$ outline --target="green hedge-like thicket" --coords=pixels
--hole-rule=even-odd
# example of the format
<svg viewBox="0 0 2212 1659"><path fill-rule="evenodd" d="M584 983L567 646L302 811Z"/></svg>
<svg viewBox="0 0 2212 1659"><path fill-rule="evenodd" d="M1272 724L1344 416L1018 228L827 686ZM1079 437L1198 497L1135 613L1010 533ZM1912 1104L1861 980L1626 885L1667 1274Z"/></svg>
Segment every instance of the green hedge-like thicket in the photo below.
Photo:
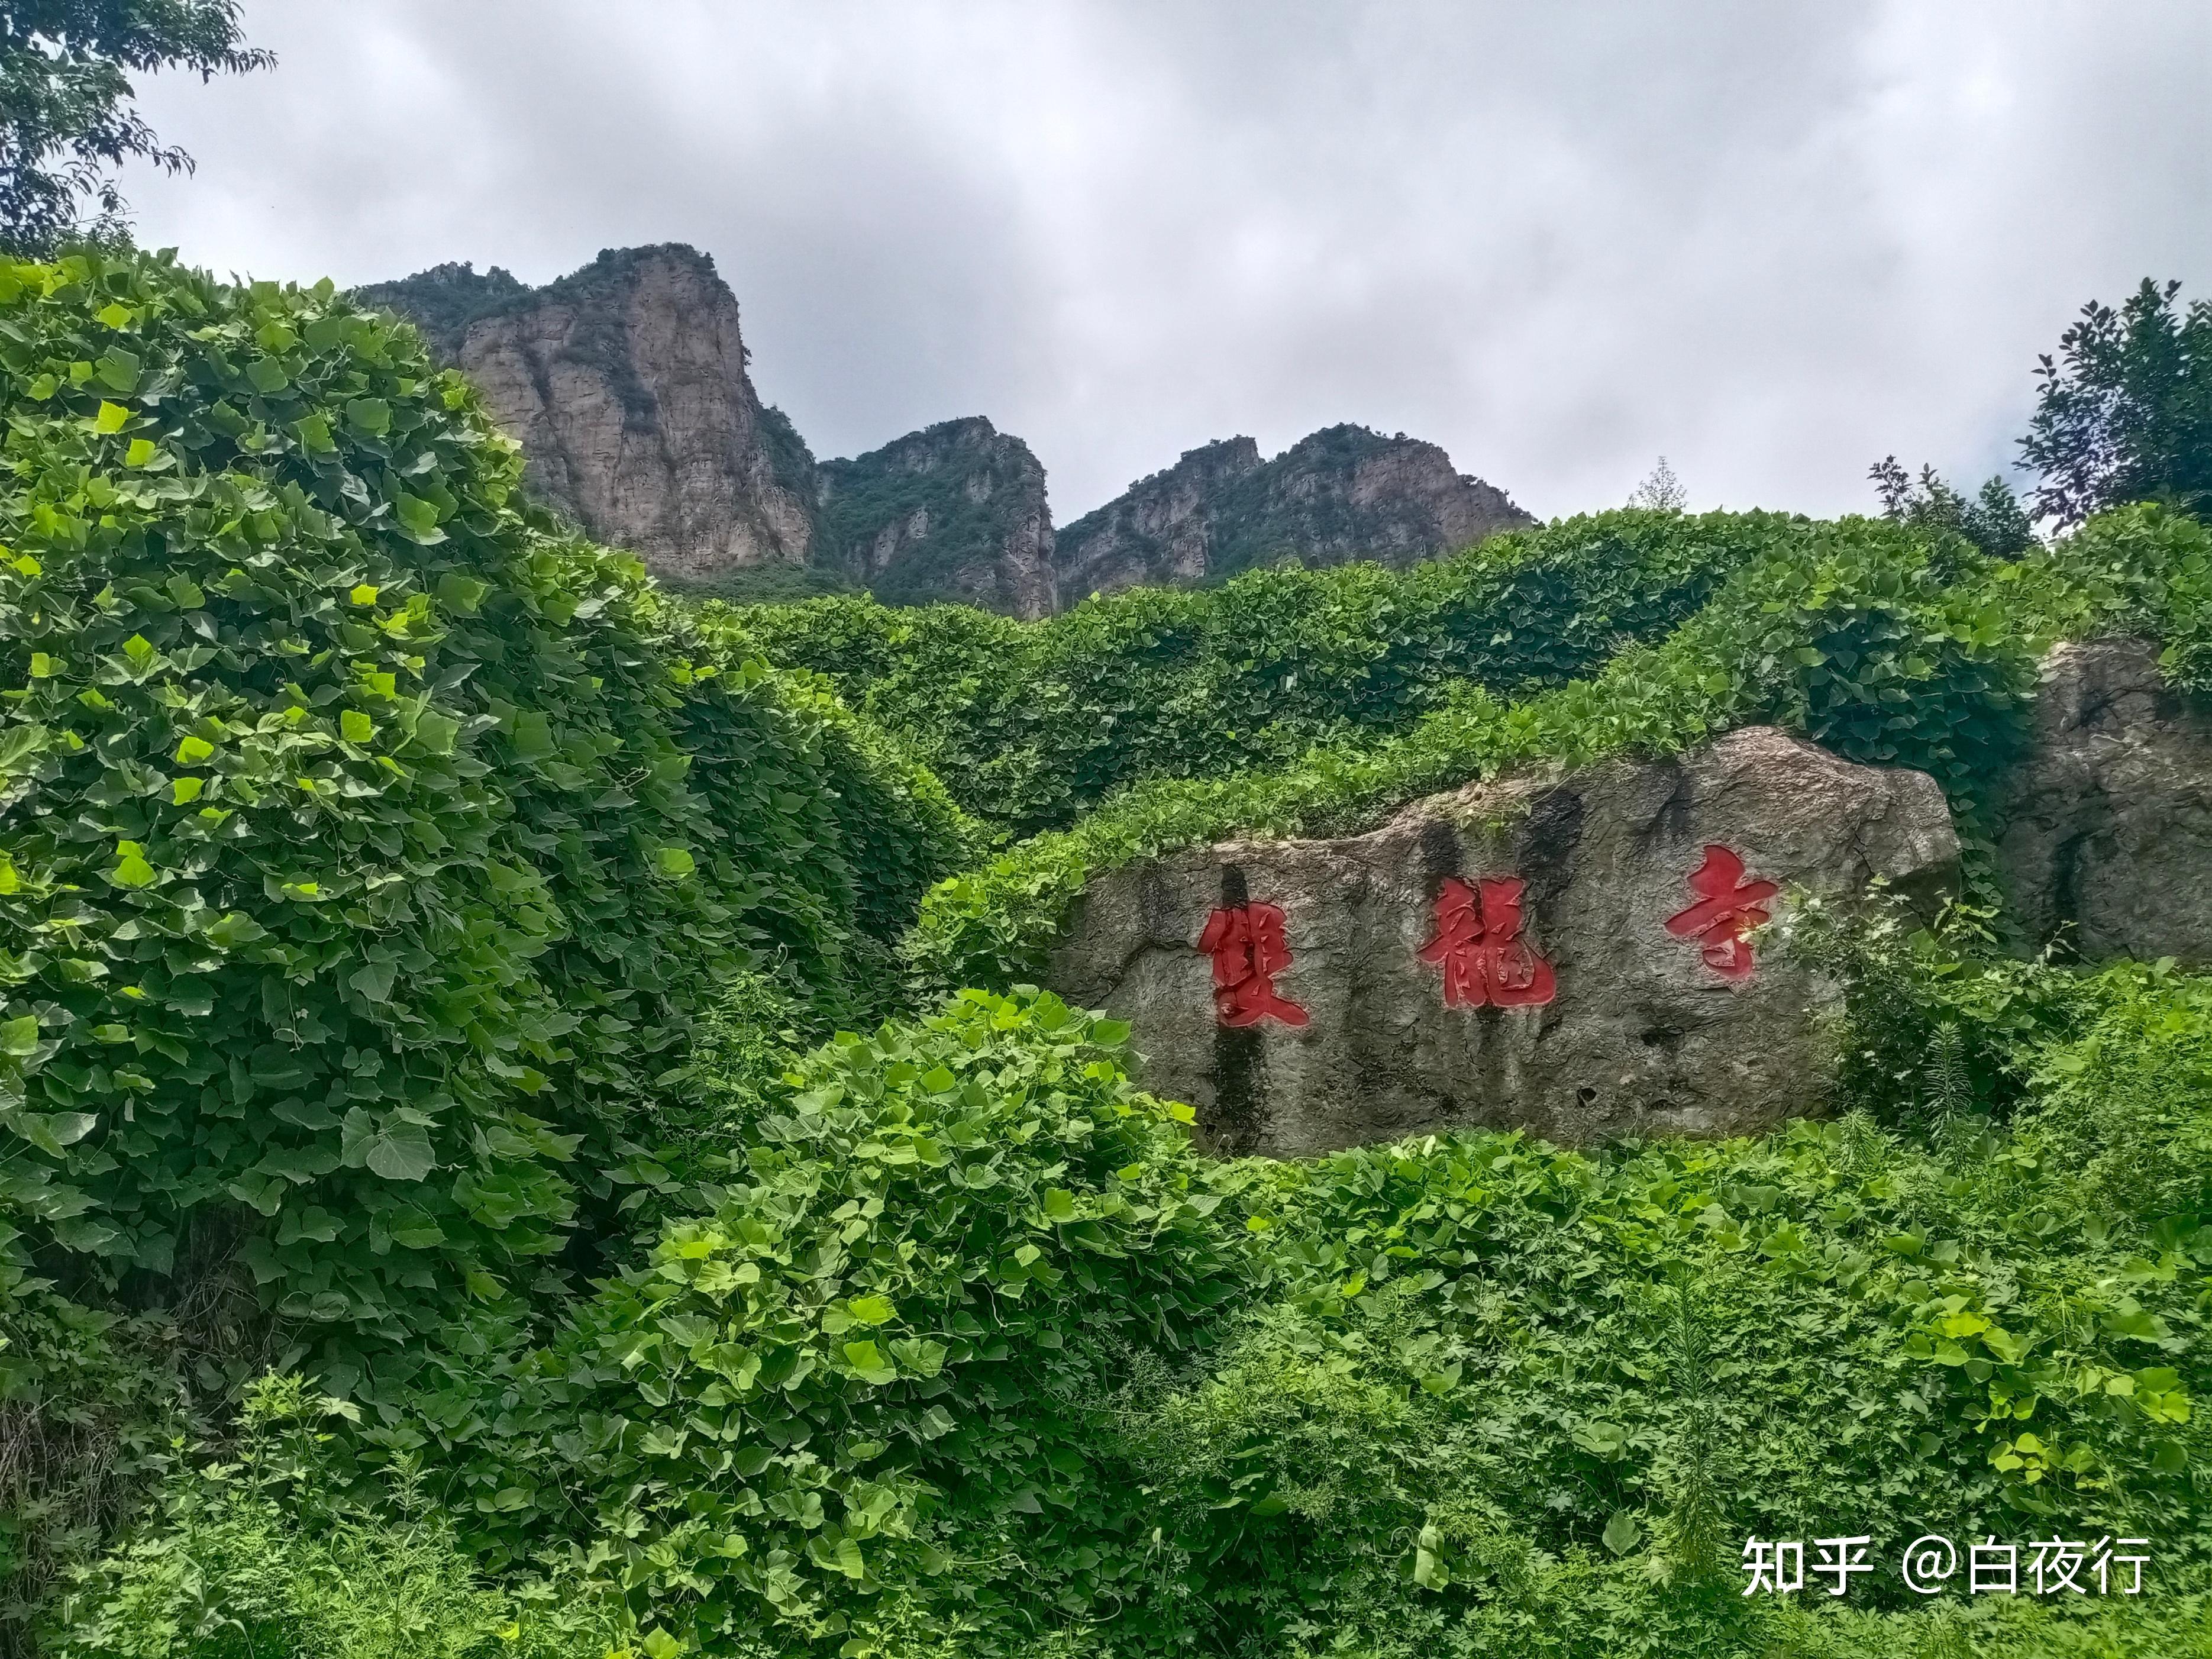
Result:
<svg viewBox="0 0 2212 1659"><path fill-rule="evenodd" d="M493 1563L576 1564L641 1626L708 1654L1008 1656L1361 1652L1387 1659L1525 1650L1569 1659L1783 1652L1918 1656L1965 1613L1998 1654L2143 1653L2202 1635L2211 1539L2196 1485L2212 1426L2200 1413L2212 1176L2212 988L2130 963L2085 980L1945 957L1926 971L1948 981L1994 972L2045 1011L2042 1034L2011 1046L2027 1096L2008 1125L1963 1115L1924 1142L1885 1133L1866 1116L1788 1125L1759 1139L1559 1151L1497 1132L1427 1138L1292 1162L1206 1160L1122 1074L1124 1028L1036 995L964 994L933 1018L827 1044L764 1086L713 1208L666 1226L649 1259L607 1284L550 1340L429 1349L411 1400L345 1437L349 1468L417 1458L465 1540ZM1905 1540L1929 1530L1956 1538L2151 1538L2150 1595L1929 1607L1899 1588L1893 1565ZM1842 1605L1740 1597L1740 1540L1867 1532L1882 1564Z"/></svg>
<svg viewBox="0 0 2212 1659"><path fill-rule="evenodd" d="M925 988L1009 984L1035 976L1073 900L1091 874L1144 857L1238 835L1323 835L1366 826L1404 802L1521 765L1577 766L1619 753L1668 755L1733 726L1772 720L1856 761L1925 769L1943 784L1971 836L1986 826L1993 787L2018 748L2039 652L2057 638L2136 628L2166 637L2168 669L2179 683L2203 684L2212 617L2212 538L2197 521L2145 507L2106 516L2063 543L2017 561L1990 560L1960 542L1871 520L1808 526L1735 568L1696 614L1660 644L1625 647L1592 675L1511 702L1468 680L1447 687L1441 705L1399 733L1316 744L1291 764L1212 779L1155 778L1133 787L1067 830L1036 836L930 894L909 949Z"/></svg>
<svg viewBox="0 0 2212 1659"><path fill-rule="evenodd" d="M1256 764L1282 764L1320 742L1400 732L1468 684L1500 693L1561 684L1594 671L1623 645L1661 637L1698 611L1734 569L1809 547L1819 532L1812 522L1787 515L1613 512L1495 538L1459 556L1398 573L1377 565L1253 572L1207 590L1140 589L1095 599L1042 623L1027 624L953 605L896 611L862 597L710 611L780 665L820 672L857 708L907 738L970 813L1017 837L1064 826L1125 784L1155 777L1213 777Z"/></svg>
<svg viewBox="0 0 2212 1659"><path fill-rule="evenodd" d="M820 695L694 629L629 558L570 538L520 499L520 456L410 330L319 288L230 287L156 258L76 256L52 265L0 264L0 796L1 1193L15 1245L92 1296L122 1275L204 1272L236 1237L268 1307L310 1331L387 1341L455 1306L528 1291L586 1215L606 1232L624 1195L666 1177L642 1143L699 1008L738 975L765 975L821 1020L881 1002L894 941L923 889L956 861L963 826L927 775Z"/></svg>

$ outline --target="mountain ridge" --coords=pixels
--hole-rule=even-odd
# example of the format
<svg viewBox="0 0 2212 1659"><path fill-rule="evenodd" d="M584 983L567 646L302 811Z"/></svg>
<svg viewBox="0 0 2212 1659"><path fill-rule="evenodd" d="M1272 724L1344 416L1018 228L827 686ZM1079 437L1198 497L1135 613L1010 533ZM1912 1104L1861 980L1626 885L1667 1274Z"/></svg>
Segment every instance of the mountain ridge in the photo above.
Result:
<svg viewBox="0 0 2212 1659"><path fill-rule="evenodd" d="M1438 446L1348 423L1320 429L1269 459L1242 434L1199 447L1060 531L1052 525L1046 471L1026 443L978 415L935 423L854 457L817 460L787 416L760 398L750 380L738 301L707 253L679 242L604 251L580 269L534 288L501 266L453 263L356 290L361 300L408 317L439 357L471 376L495 421L523 443L529 488L600 539L630 548L672 585L740 600L864 589L890 604L960 602L1034 620L1091 594L1144 584L1191 585L1272 562L1322 566L1372 558L1399 568L1536 522L1493 485L1457 470Z"/></svg>

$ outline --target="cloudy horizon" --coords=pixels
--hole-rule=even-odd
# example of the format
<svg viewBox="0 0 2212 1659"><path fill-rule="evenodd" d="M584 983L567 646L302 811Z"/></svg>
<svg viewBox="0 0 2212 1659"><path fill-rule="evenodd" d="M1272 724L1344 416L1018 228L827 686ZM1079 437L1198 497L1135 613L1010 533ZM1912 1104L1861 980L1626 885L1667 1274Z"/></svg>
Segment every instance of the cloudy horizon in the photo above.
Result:
<svg viewBox="0 0 2212 1659"><path fill-rule="evenodd" d="M199 161L197 177L125 176L141 240L224 272L357 285L462 259L542 284L613 246L681 240L708 252L739 299L754 381L823 457L855 453L933 422L979 413L1037 452L1064 524L1203 441L1246 432L1268 453L1343 420L1426 439L1544 518L1619 504L1663 452L1697 506L1868 511L1868 465L1890 452L1971 484L2008 463L2033 401L2033 368L2087 299L2116 301L2146 276L2206 292L2212 252L2211 14L2193 7L1892 3L1846 9L1371 3L965 3L588 6L574 0L313 8L247 0L247 39L279 53L273 72L227 80L143 79L144 113Z"/></svg>

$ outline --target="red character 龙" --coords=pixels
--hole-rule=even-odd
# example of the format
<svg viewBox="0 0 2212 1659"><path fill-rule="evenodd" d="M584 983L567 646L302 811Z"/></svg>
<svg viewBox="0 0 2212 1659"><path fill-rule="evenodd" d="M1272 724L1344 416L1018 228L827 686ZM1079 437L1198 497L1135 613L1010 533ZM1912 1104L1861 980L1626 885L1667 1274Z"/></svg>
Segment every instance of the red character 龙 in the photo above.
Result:
<svg viewBox="0 0 2212 1659"><path fill-rule="evenodd" d="M1746 880L1743 859L1724 846L1707 845L1700 867L1686 878L1698 902L1666 920L1665 927L1673 936L1700 941L1704 963L1725 979L1736 983L1748 980L1754 969L1753 954L1746 935L1769 920L1768 904L1780 890L1778 883L1765 879Z"/></svg>
<svg viewBox="0 0 2212 1659"><path fill-rule="evenodd" d="M1444 1006L1514 1007L1549 1004L1556 994L1555 970L1522 939L1522 896L1525 884L1519 878L1481 878L1474 886L1458 878L1445 878L1435 902L1436 933L1418 953L1420 961L1442 967Z"/></svg>
<svg viewBox="0 0 2212 1659"><path fill-rule="evenodd" d="M1219 1024L1231 1027L1251 1026L1269 1017L1296 1029L1309 1024L1308 1011L1276 992L1273 979L1293 960L1285 932L1285 914L1279 907L1265 902L1249 902L1212 910L1197 947L1212 957L1215 1001Z"/></svg>

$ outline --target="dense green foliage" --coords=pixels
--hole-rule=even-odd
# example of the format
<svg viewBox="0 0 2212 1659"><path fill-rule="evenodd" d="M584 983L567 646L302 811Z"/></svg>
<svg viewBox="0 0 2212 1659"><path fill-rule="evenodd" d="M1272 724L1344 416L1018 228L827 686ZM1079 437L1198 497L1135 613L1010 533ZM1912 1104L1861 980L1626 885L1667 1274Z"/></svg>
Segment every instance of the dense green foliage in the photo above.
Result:
<svg viewBox="0 0 2212 1659"><path fill-rule="evenodd" d="M627 558L580 544L519 501L519 457L408 331L319 289L228 288L155 260L74 256L52 266L0 264L0 756L9 828L0 854L0 1218L7 1255L9 1478L40 1486L37 1505L11 1517L12 1550L36 1567L74 1525L115 1512L118 1476L149 1464L143 1425L182 1407L157 1372L191 1355L193 1386L222 1390L241 1365L313 1350L328 1384L368 1394L393 1384L398 1340L466 1310L544 1297L605 1257L684 1177L658 1151L688 1124L684 1065L698 1014L736 981L759 981L795 1028L871 1018L897 987L890 951L927 886L958 861L964 826L934 781L819 690L695 634Z"/></svg>
<svg viewBox="0 0 2212 1659"><path fill-rule="evenodd" d="M2130 502L2152 501L2200 514L2212 501L2212 301L2198 299L2182 307L2178 281L2160 287L2148 279L2118 308L2092 301L2062 337L2057 361L2043 357L2038 406L2021 449L2023 462L2043 475L2033 501L2039 514L2070 526L2099 512Z"/></svg>
<svg viewBox="0 0 2212 1659"><path fill-rule="evenodd" d="M2195 1219L2212 1203L2212 986L2131 965L2087 979L1981 961L1935 939L1917 983L1996 975L2040 1011L2042 1035L2010 1043L2021 1099L2005 1123L1966 1105L1916 1142L1860 1114L1746 1141L1559 1152L1498 1133L1434 1139L1291 1163L1209 1163L1121 1078L1116 1030L1042 999L966 995L934 1020L828 1045L778 1078L743 1086L728 1186L713 1212L669 1225L651 1260L609 1284L558 1340L434 1359L416 1406L353 1432L357 1455L436 1493L489 1559L580 1572L672 1653L909 1655L1443 1655L1923 1654L1948 1631L1966 1654L2175 1654L2212 1639L2203 1602L2212 1545L2200 1498L2209 1246ZM1848 1523L1887 1562L1917 1534L2153 1538L2152 1595L2142 1603L1917 1605L1886 1571L1835 1609L1740 1597L1739 1538L1809 1536ZM1926 1065L1905 1091L1941 1099L1940 1068ZM95 1583L143 1571L125 1551ZM139 1551L182 1547L176 1523Z"/></svg>
<svg viewBox="0 0 2212 1659"><path fill-rule="evenodd" d="M590 1659L629 1651L622 1644L628 1624L611 1604L566 1585L540 1582L509 1594L485 1586L455 1538L452 1520L403 1477L385 1513L331 1483L321 1422L359 1418L345 1401L309 1398L298 1380L270 1377L249 1390L237 1461L182 1472L166 1490L160 1528L76 1579L64 1603L56 1653L95 1659L162 1659L179 1652L238 1659L279 1654L308 1659Z"/></svg>
<svg viewBox="0 0 2212 1659"><path fill-rule="evenodd" d="M1221 1656L2158 1656L2212 1650L2204 1328L2212 1273L2212 986L2163 966L2072 969L1999 955L2002 914L1963 908L1937 929L1800 910L1796 939L1849 988L1839 1118L1745 1140L1557 1150L1504 1133L1438 1137L1288 1163L1210 1160L1188 1143L1189 1110L1133 1089L1120 1026L1020 985L1090 873L1234 831L1334 830L1504 767L1670 751L1747 720L1778 720L1858 760L1927 769L1984 836L2045 643L2122 628L2159 634L2177 686L2212 686L2212 534L2156 506L2105 514L2063 543L1997 557L1942 523L1632 511L1566 522L1419 571L1257 572L1206 592L1120 595L1040 625L853 600L697 616L519 499L519 459L412 332L324 289L227 288L150 259L0 267L0 772L5 772L0 1193L0 1468L16 1584L70 1659L526 1654L548 1659ZM1886 1571L1837 1607L1741 1597L1740 1539L1868 1531L1885 1564L1912 1534L2153 1538L2142 1601L1909 1598ZM987 861L951 792L1002 835L1058 824Z"/></svg>
<svg viewBox="0 0 2212 1659"><path fill-rule="evenodd" d="M1816 527L1786 515L1618 512L1495 538L1459 556L1398 574L1369 563L1322 571L1268 570L1204 590L1139 589L1091 601L1041 624L1024 624L954 605L902 612L861 599L745 611L729 618L774 662L818 671L866 714L907 738L969 812L1017 836L1065 826L1115 790L1140 778L1217 777L1241 768L1291 761L1316 743L1401 731L1469 684L1499 692L1561 684L1592 671L1625 645L1663 635L1704 606L1731 571L1758 558L1782 559L1811 546Z"/></svg>
<svg viewBox="0 0 2212 1659"><path fill-rule="evenodd" d="M242 46L235 0L10 0L0 9L0 252L45 254L71 235L112 239L122 234L125 206L112 172L127 161L142 160L171 174L191 167L191 159L179 146L162 144L134 108L129 73L180 67L202 76L257 70L273 61L268 52ZM98 211L88 223L82 216L88 198Z"/></svg>
<svg viewBox="0 0 2212 1659"><path fill-rule="evenodd" d="M1135 859L1237 835L1336 834L1371 823L1407 800L1523 764L1579 765L1616 753L1668 754L1731 727L1766 720L1798 732L1854 760L1923 769L1945 787L1970 838L1988 830L1990 787L2016 750L2038 652L2057 637L2136 626L2168 637L2168 662L2180 684L2202 685L2212 645L2212 538L2200 524L2146 507L2101 520L2064 544L2018 560L1992 560L1952 538L1929 541L1906 527L1853 519L1819 526L1735 568L1699 611L1658 646L1621 648L1597 673L1510 703L1472 682L1450 685L1441 706L1395 736L1317 744L1289 765L1209 780L1157 779L1137 785L1066 831L1040 835L932 893L909 947L925 986L1004 985L1032 976L1089 874Z"/></svg>

